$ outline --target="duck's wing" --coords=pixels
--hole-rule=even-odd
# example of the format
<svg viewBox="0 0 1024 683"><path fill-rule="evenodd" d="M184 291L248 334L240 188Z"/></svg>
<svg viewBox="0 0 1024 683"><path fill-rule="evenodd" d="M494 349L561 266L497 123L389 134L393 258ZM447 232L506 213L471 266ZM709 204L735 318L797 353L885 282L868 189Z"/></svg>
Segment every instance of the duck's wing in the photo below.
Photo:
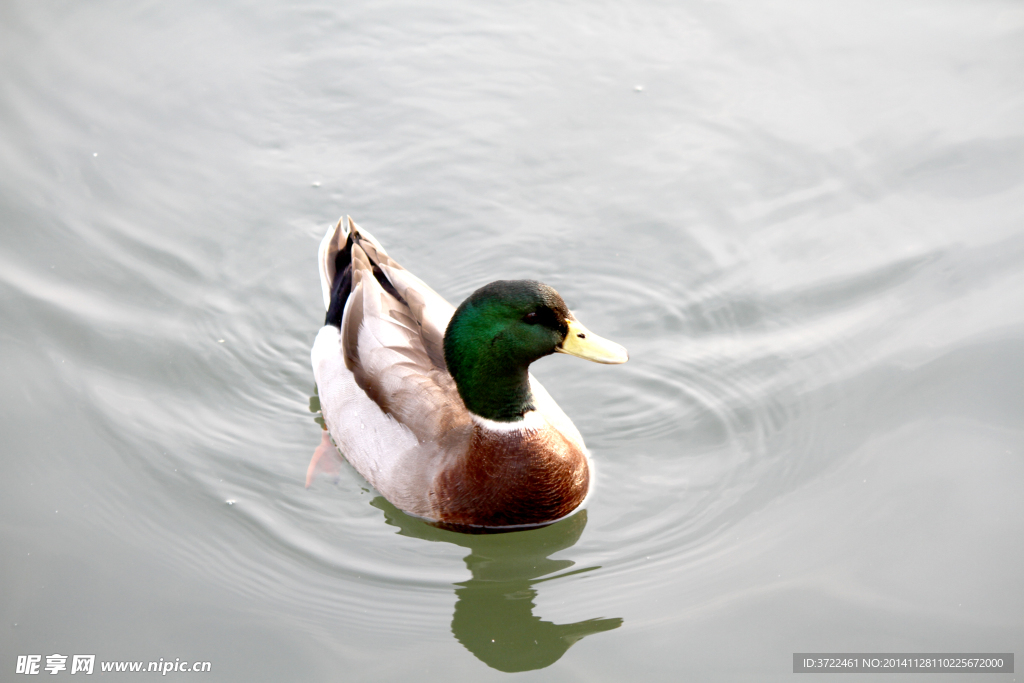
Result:
<svg viewBox="0 0 1024 683"><path fill-rule="evenodd" d="M326 236L320 248L321 277L328 309L338 304L337 284L347 275L347 294L340 320L340 353L357 386L382 412L410 430L420 442L437 441L448 431L469 422L470 418L444 363L443 335L454 309L446 300L388 256L378 241L348 218ZM345 269L339 279L339 266Z"/></svg>
<svg viewBox="0 0 1024 683"><path fill-rule="evenodd" d="M368 232L361 228L349 217L344 217L329 231L320 244L319 255L320 274L325 307L330 312L332 301L332 289L339 286L347 291L342 293L345 297L355 287L354 274L357 270L369 271L381 287L402 305L390 305L388 311L401 310L411 318L420 331L420 343L435 367L446 371L443 348L444 334L455 308L434 290L391 258L377 240ZM351 267L350 274L339 281L336 277L338 270ZM353 248L363 256L353 258Z"/></svg>

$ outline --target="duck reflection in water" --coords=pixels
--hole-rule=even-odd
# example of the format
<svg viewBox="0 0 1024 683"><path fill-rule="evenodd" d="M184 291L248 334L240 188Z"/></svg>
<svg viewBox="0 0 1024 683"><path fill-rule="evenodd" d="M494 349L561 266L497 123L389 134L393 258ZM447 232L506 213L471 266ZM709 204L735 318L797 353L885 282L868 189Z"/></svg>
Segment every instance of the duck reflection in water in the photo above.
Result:
<svg viewBox="0 0 1024 683"><path fill-rule="evenodd" d="M595 566L566 572L575 563L568 559L552 559L548 556L570 547L578 541L586 524L587 514L583 509L567 519L542 528L496 534L473 535L438 528L403 513L382 497L377 497L370 503L384 512L387 523L398 528L398 534L435 542L448 542L471 550L464 560L473 577L456 585L457 600L452 621L452 632L459 642L489 667L506 672L518 672L544 668L559 660L571 645L589 635L618 628L623 622L621 618L596 618L568 624L555 624L533 614L537 592L535 586L539 583L599 569Z"/></svg>

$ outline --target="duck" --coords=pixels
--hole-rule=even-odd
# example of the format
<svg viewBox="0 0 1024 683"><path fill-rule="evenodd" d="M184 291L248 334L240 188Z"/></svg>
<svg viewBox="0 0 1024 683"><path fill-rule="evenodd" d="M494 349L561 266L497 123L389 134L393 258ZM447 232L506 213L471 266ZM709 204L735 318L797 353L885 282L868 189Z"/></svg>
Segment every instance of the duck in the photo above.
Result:
<svg viewBox="0 0 1024 683"><path fill-rule="evenodd" d="M324 426L322 441L307 470L307 487L318 468L340 453L367 482L398 509L440 527L462 530L510 530L548 525L571 515L586 499L593 483L590 456L578 429L528 369L535 360L560 352L603 364L623 364L629 357L623 346L594 334L578 321L554 288L533 280L499 280L480 287L456 307L391 258L375 238L346 215L329 229L319 245L318 261L326 315L310 352Z"/></svg>

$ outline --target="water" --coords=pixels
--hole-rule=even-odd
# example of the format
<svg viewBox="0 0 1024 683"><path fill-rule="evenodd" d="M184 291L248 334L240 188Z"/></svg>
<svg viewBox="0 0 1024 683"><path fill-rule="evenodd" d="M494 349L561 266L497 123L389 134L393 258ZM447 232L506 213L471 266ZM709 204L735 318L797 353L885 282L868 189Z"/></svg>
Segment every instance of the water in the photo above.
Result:
<svg viewBox="0 0 1024 683"><path fill-rule="evenodd" d="M209 680L497 680L516 670L531 680L790 680L793 651L1024 652L1024 498L1024 16L1018 3L579 3L492 8L469 4L6 3L0 9L0 343L2 671L24 653L95 654L99 661L211 661ZM349 469L304 489L305 467L319 439L308 350L323 315L314 255L323 230L345 212L373 232L396 259L455 303L492 278L535 278L555 286L589 328L628 347L630 363L606 368L563 356L541 360L533 370L582 431L597 463L597 487L585 513L541 531L482 538L433 529L394 510Z"/></svg>

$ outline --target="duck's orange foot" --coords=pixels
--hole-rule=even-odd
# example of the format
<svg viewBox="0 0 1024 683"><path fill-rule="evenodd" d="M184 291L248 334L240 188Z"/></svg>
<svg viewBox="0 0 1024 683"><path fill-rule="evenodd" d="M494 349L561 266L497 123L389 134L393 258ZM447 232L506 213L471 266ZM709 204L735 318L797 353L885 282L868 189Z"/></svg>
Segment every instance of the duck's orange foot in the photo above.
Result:
<svg viewBox="0 0 1024 683"><path fill-rule="evenodd" d="M340 470L341 457L327 430L322 430L321 442L315 451L307 469L305 487L309 488L317 473L320 472L331 475L337 474Z"/></svg>

